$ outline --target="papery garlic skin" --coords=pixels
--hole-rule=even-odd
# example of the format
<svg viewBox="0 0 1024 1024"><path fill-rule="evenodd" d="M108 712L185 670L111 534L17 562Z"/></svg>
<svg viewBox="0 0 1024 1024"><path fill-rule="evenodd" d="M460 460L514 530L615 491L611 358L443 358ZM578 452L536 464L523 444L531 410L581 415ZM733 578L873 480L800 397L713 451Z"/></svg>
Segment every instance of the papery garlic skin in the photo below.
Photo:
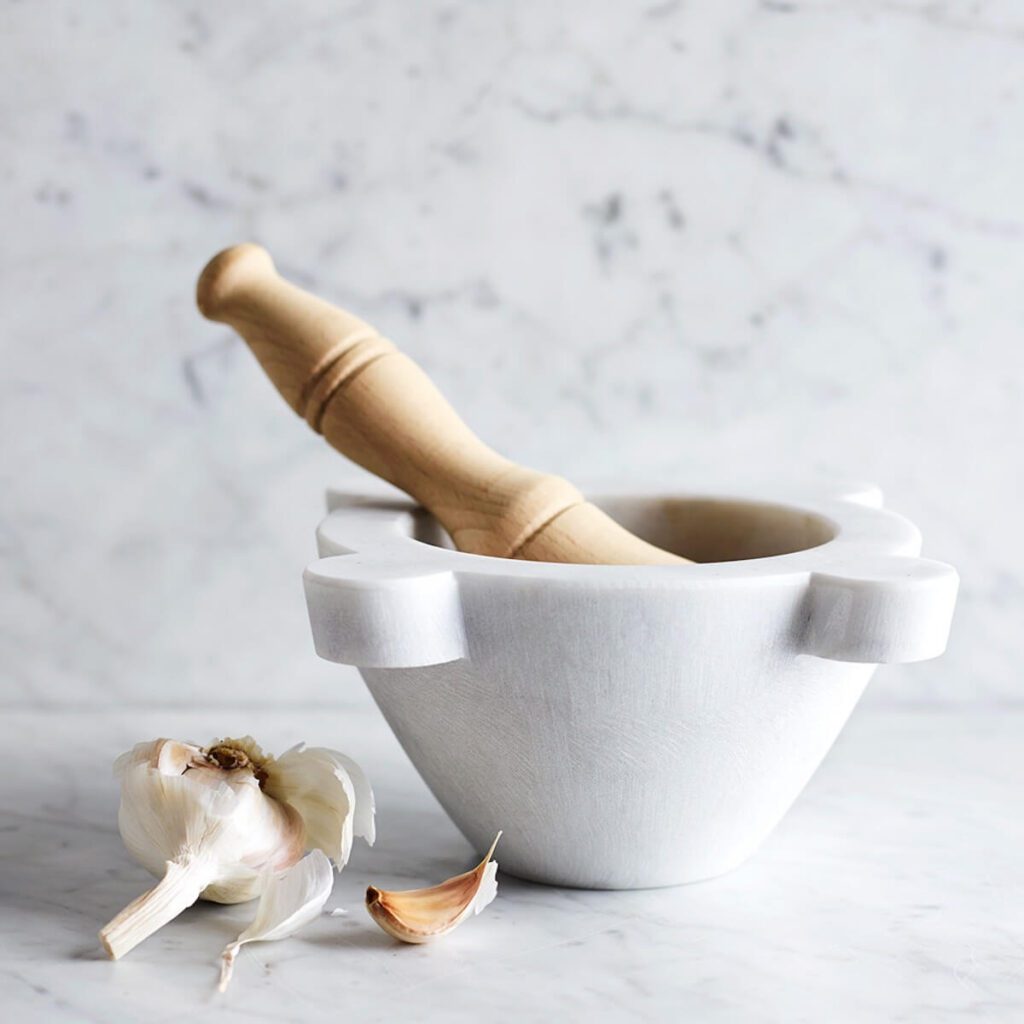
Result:
<svg viewBox="0 0 1024 1024"><path fill-rule="evenodd" d="M321 850L316 849L284 872L268 875L262 892L254 920L222 953L219 991L225 991L231 979L237 954L244 944L252 942L276 941L287 937L320 915L333 889L334 875L330 859Z"/></svg>
<svg viewBox="0 0 1024 1024"><path fill-rule="evenodd" d="M416 890L388 891L371 886L366 891L366 907L371 916L384 931L402 942L417 944L424 943L447 934L470 916L479 914L497 895L497 862L490 859L501 836L499 832L486 855L477 867L435 886Z"/></svg>
<svg viewBox="0 0 1024 1024"><path fill-rule="evenodd" d="M264 753L251 737L218 741L206 748L164 739L139 744L115 762L115 771L121 781L120 830L128 851L161 882L115 917L99 934L109 956L117 959L201 897L224 904L246 901L261 895L269 877L296 863L309 848L321 849L341 869L349 855L353 834L373 839L373 796L365 777L355 764L339 753L319 748L309 751L296 747L278 761Z"/></svg>
<svg viewBox="0 0 1024 1024"><path fill-rule="evenodd" d="M309 847L323 850L330 858L340 872L349 859L354 836L359 836L372 846L375 840L374 807L373 793L360 767L351 759L335 751L320 747L307 748L301 743L275 759L265 784L267 794L286 802L300 813L307 829Z"/></svg>

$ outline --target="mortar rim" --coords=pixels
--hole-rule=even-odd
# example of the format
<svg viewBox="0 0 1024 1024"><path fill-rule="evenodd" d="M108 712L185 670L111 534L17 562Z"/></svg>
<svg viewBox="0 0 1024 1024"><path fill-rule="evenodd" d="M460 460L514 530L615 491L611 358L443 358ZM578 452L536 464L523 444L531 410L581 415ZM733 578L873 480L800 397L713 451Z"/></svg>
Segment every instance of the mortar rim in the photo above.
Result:
<svg viewBox="0 0 1024 1024"><path fill-rule="evenodd" d="M881 507L881 492L874 486L829 482L784 489L754 486L741 488L719 486L679 489L616 486L590 498L597 505L611 500L665 501L669 500L720 501L768 506L816 516L834 528L833 538L816 545L781 554L735 560L674 565L582 565L514 560L471 553L434 545L411 535L417 518L426 511L400 493L328 491L329 514L320 521L316 532L321 559L307 570L326 583L334 576L352 586L364 575L368 586L380 586L383 579L399 580L448 572L461 577L479 577L600 588L672 588L787 580L819 572L858 575L858 567L886 557L917 557L921 547L921 534L908 519Z"/></svg>

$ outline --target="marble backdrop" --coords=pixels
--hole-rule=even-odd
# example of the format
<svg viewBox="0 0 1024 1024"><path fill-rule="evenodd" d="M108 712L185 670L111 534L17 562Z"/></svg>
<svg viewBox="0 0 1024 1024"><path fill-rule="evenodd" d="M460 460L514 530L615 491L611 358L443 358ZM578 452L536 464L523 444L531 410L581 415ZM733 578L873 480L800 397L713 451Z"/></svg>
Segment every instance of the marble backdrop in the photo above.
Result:
<svg viewBox="0 0 1024 1024"><path fill-rule="evenodd" d="M271 248L284 272L374 320L422 363L482 436L516 459L580 479L633 477L683 489L705 477L832 474L875 480L924 529L927 553L957 564L964 582L950 653L941 661L883 671L871 691L873 701L1019 701L1021 688L1024 539L1021 534L1024 342L1024 7L1020 3L862 0L615 4L590 2L104 3L6 3L0 13L0 253L4 355L0 473L0 697L6 706L309 702L345 703L361 685L352 673L315 660L299 584L325 487L354 474L285 409L239 340L195 314L191 288L206 257L230 242L254 238Z"/></svg>

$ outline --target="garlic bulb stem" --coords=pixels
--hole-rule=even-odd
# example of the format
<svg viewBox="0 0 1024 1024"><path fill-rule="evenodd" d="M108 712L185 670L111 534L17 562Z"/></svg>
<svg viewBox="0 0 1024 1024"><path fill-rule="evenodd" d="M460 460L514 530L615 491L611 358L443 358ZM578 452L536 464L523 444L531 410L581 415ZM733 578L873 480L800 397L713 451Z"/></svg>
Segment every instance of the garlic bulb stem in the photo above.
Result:
<svg viewBox="0 0 1024 1024"><path fill-rule="evenodd" d="M194 903L202 892L216 876L215 866L197 859L183 861L167 861L164 876L158 884L130 903L100 931L99 937L105 951L111 959L118 959Z"/></svg>

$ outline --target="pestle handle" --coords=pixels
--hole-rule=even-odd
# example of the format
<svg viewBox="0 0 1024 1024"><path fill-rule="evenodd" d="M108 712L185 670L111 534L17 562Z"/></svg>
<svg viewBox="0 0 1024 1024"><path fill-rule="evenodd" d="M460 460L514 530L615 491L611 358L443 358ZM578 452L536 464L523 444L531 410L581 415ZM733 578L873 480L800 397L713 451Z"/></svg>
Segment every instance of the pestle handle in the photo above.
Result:
<svg viewBox="0 0 1024 1024"><path fill-rule="evenodd" d="M207 318L231 325L246 340L269 377L292 408L344 455L411 495L435 515L459 549L479 554L546 561L642 564L685 561L635 537L588 503L568 481L516 465L486 446L467 427L420 368L362 320L280 278L267 251L247 243L215 255L201 274L197 288L197 304Z"/></svg>

